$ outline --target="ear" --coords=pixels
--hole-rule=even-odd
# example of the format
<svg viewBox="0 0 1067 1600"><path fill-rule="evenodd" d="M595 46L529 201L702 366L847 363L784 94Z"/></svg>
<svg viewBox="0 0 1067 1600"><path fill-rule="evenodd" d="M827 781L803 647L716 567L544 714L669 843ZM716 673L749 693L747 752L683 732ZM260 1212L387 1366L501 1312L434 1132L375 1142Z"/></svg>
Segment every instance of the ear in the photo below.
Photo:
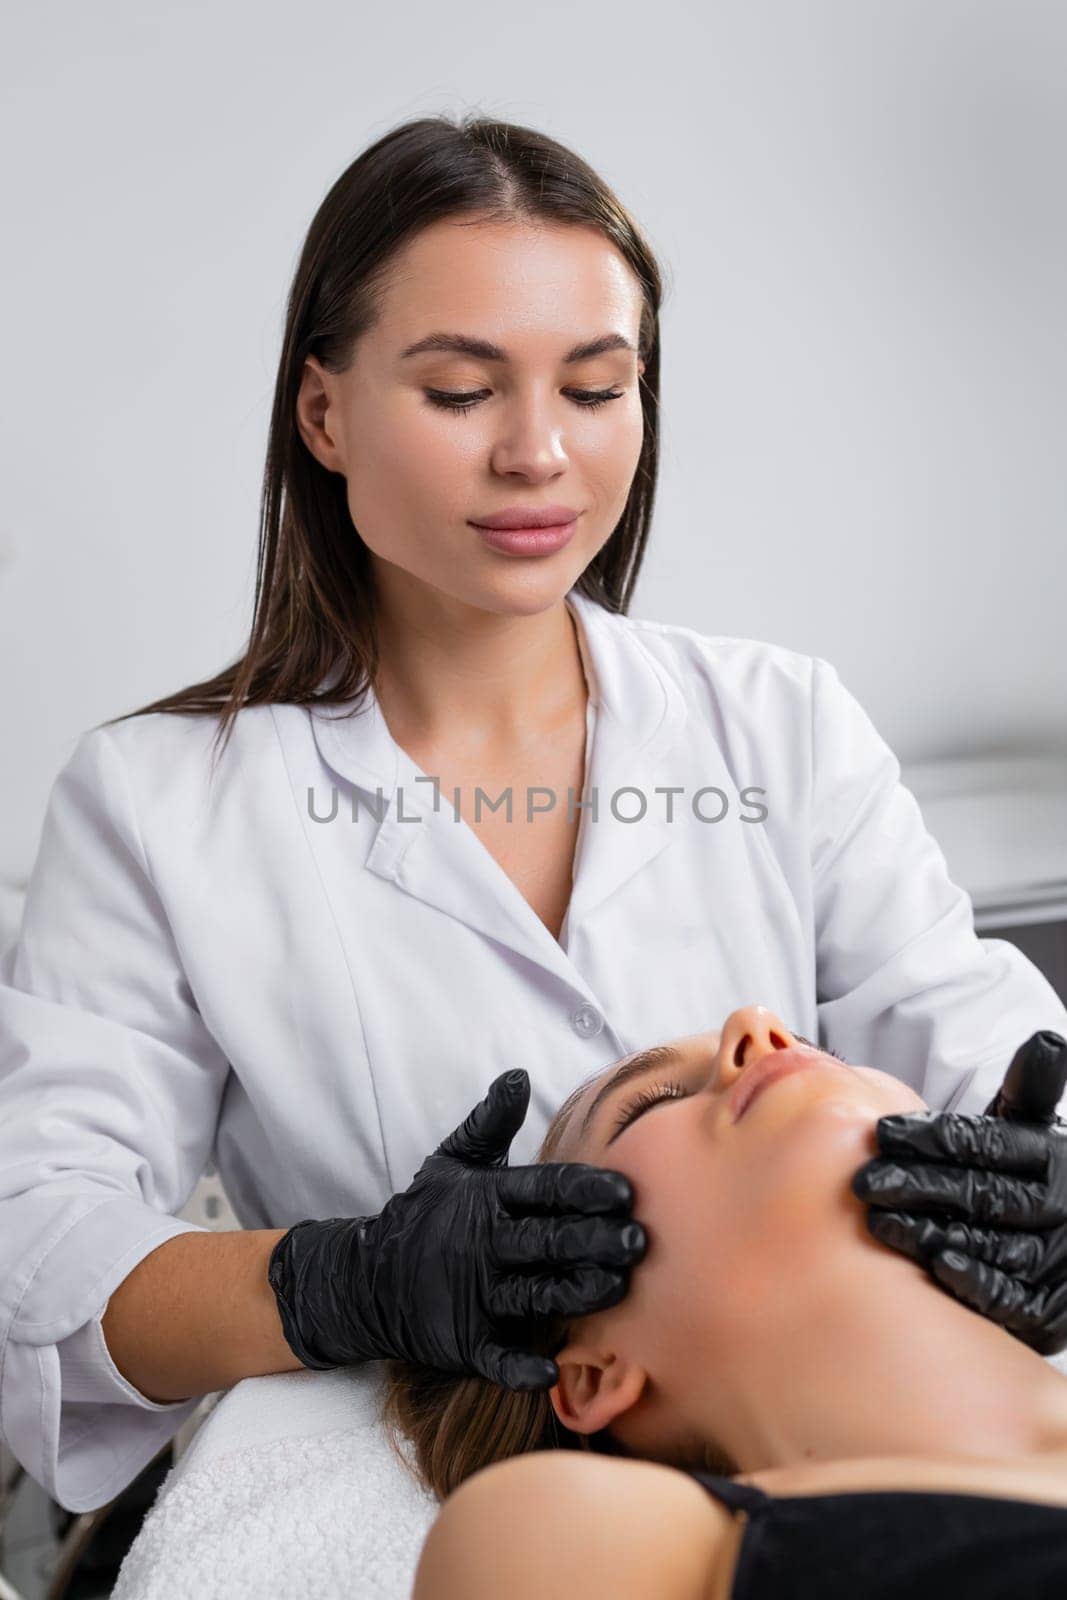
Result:
<svg viewBox="0 0 1067 1600"><path fill-rule="evenodd" d="M343 473L344 463L334 435L334 419L329 415L333 396L328 375L314 356L307 356L305 360L294 408L297 427L304 444L319 463L330 471Z"/></svg>
<svg viewBox="0 0 1067 1600"><path fill-rule="evenodd" d="M555 1356L561 1377L550 1393L551 1403L561 1423L571 1431L590 1434L600 1431L635 1405L649 1379L646 1370L634 1361L606 1351L602 1346L589 1343L571 1343Z"/></svg>

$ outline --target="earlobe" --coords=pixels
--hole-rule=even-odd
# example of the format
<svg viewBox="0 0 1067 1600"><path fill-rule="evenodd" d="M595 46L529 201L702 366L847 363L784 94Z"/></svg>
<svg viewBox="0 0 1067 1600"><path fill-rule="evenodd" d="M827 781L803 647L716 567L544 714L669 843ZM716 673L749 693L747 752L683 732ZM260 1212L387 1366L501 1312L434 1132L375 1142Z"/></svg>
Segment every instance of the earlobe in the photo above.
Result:
<svg viewBox="0 0 1067 1600"><path fill-rule="evenodd" d="M560 1373L559 1381L550 1392L551 1403L561 1424L571 1431L590 1434L600 1431L632 1408L638 1401L647 1381L647 1371L637 1363L617 1355L608 1354L590 1345L569 1346L555 1357Z"/></svg>

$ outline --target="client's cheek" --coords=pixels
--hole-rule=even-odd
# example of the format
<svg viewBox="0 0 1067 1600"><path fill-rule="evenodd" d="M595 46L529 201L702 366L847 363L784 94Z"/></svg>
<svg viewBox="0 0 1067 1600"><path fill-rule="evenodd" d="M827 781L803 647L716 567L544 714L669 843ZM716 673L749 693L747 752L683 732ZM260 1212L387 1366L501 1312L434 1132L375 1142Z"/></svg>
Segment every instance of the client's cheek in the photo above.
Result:
<svg viewBox="0 0 1067 1600"><path fill-rule="evenodd" d="M793 1118L775 1146L775 1161L767 1170L759 1199L759 1213L764 1232L763 1259L789 1283L802 1276L825 1247L828 1231L839 1226L861 1205L849 1187L854 1173L878 1152L876 1129L882 1110L875 1104L864 1106L828 1098L815 1102Z"/></svg>
<svg viewBox="0 0 1067 1600"><path fill-rule="evenodd" d="M913 1089L899 1079L879 1069L864 1067L855 1069L862 1074L876 1093L880 1109L878 1115L887 1115L928 1109L928 1103Z"/></svg>
<svg viewBox="0 0 1067 1600"><path fill-rule="evenodd" d="M631 1268L629 1293L617 1309L645 1337L655 1338L673 1324L679 1312L683 1313L687 1291L692 1288L691 1268L694 1248L700 1237L707 1238L707 1224L698 1194L693 1185L682 1182L661 1150L654 1175L637 1159L627 1161L627 1173L634 1187L633 1217L643 1226L647 1240L646 1254Z"/></svg>

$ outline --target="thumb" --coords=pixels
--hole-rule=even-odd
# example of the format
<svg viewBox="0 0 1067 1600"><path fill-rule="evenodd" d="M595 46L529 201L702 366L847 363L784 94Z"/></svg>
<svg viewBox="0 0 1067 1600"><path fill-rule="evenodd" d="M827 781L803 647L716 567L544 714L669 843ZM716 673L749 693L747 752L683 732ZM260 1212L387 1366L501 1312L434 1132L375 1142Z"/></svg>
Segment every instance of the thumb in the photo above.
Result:
<svg viewBox="0 0 1067 1600"><path fill-rule="evenodd" d="M528 1073L523 1069L515 1069L498 1076L491 1085L485 1098L471 1111L462 1124L442 1141L435 1154L451 1157L469 1164L505 1164L511 1143L525 1120L530 1098L530 1082Z"/></svg>
<svg viewBox="0 0 1067 1600"><path fill-rule="evenodd" d="M1002 1087L984 1113L1006 1120L1048 1125L1056 1121L1056 1109L1067 1085L1067 1041L1052 1030L1042 1030L1035 1033L1018 1048L1008 1068Z"/></svg>

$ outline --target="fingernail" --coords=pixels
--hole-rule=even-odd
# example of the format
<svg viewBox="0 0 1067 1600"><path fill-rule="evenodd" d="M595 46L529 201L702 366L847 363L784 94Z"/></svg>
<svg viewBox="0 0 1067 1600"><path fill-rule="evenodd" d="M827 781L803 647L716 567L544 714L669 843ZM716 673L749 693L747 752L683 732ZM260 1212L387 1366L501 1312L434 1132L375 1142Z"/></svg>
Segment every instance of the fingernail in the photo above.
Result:
<svg viewBox="0 0 1067 1600"><path fill-rule="evenodd" d="M623 1245L626 1249L635 1249L644 1242L644 1231L639 1224L633 1223L624 1228L621 1236Z"/></svg>

